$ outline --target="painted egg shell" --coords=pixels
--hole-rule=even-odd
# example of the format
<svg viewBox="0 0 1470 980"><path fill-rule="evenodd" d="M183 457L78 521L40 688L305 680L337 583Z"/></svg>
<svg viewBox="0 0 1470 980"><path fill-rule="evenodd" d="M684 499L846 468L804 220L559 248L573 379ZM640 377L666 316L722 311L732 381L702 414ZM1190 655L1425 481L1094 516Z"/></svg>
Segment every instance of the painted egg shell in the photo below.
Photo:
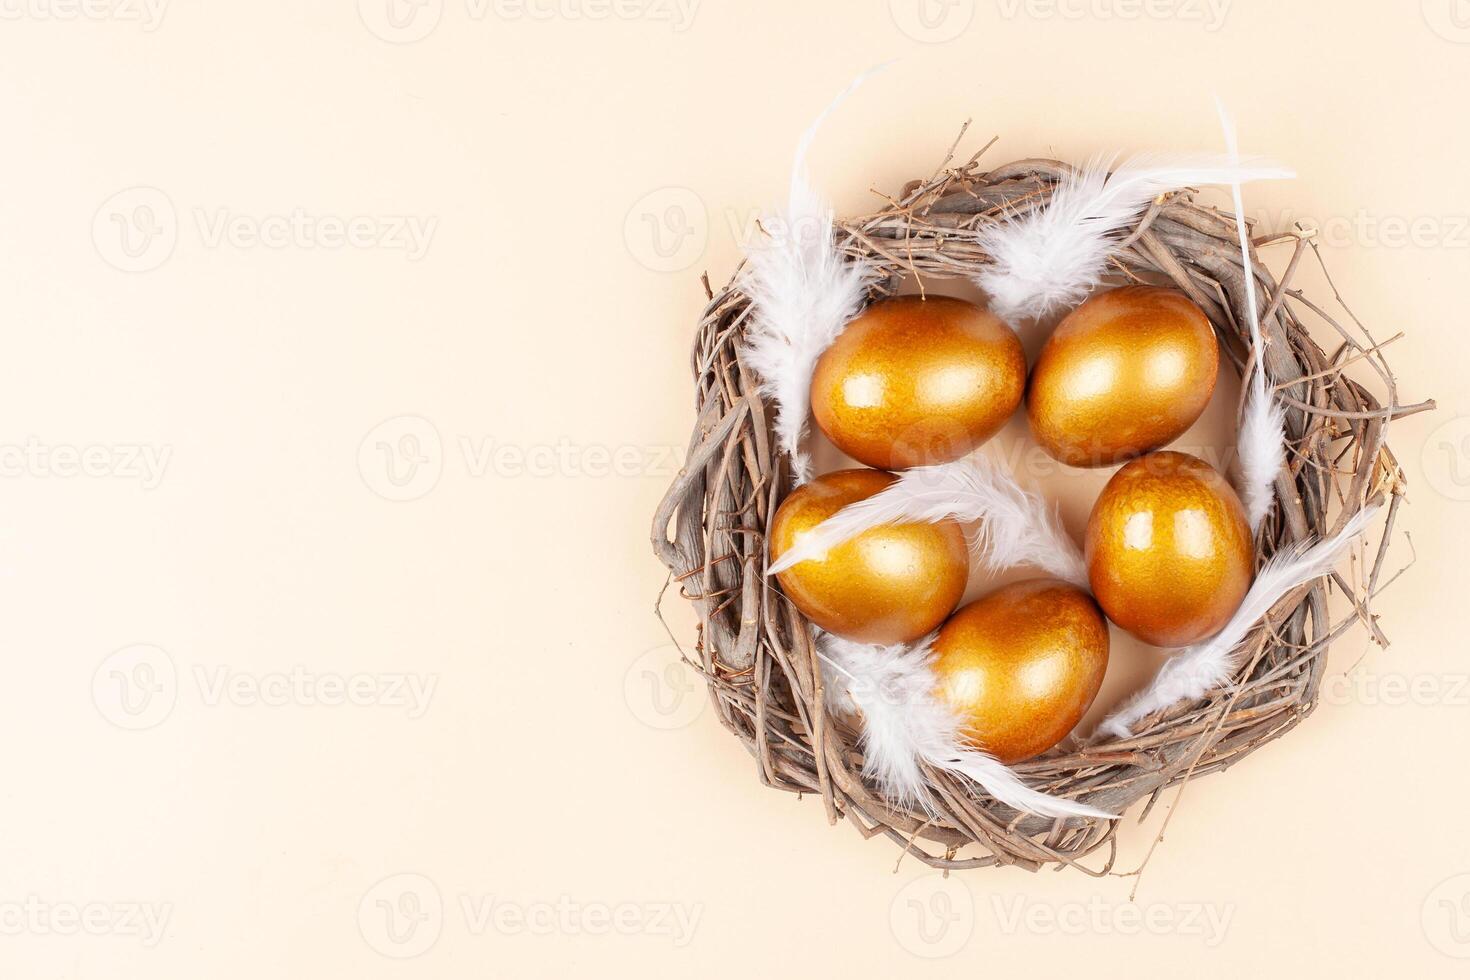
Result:
<svg viewBox="0 0 1470 980"><path fill-rule="evenodd" d="M817 362L811 388L812 411L819 427L843 453L871 467L893 470L959 459L994 435L1018 408L1025 390L1025 356L1016 333L1000 319L977 305L955 298L904 296L876 302L851 322Z"/></svg>
<svg viewBox="0 0 1470 980"><path fill-rule="evenodd" d="M1095 502L1086 531L1086 558L1092 592L1111 621L1149 644L1168 647L1188 645L1216 633L1237 609L1253 579L1254 547L1245 512L1234 490L1216 470L1192 455L1162 450L1127 463L1110 479Z"/></svg>
<svg viewBox="0 0 1470 980"><path fill-rule="evenodd" d="M965 737L1006 764L1027 759L1055 746L1076 726L1091 705L1103 681L1110 649L1106 620L1090 596L1074 586L1052 579L1034 579L1011 584L958 610L940 630L935 641L936 694L959 715Z"/></svg>
<svg viewBox="0 0 1470 980"><path fill-rule="evenodd" d="M969 552L961 527L952 521L881 526L867 531L830 550L824 557L800 562L776 576L784 593L813 623L837 635L869 643L911 642L929 633L947 617L963 596L969 575ZM892 474L870 469L849 469L823 475L793 491L779 506L771 527L770 558L775 561L806 532L847 505L880 492L896 479Z"/></svg>
<svg viewBox="0 0 1470 980"><path fill-rule="evenodd" d="M1147 286L1128 286L1093 296L1066 317L1047 340L1031 373L1027 394L1027 413L1034 439L1054 458L1074 466L1107 466L1167 445L1193 425L1208 404L1217 379L1219 356L1215 335L1203 311L1179 291Z"/></svg>

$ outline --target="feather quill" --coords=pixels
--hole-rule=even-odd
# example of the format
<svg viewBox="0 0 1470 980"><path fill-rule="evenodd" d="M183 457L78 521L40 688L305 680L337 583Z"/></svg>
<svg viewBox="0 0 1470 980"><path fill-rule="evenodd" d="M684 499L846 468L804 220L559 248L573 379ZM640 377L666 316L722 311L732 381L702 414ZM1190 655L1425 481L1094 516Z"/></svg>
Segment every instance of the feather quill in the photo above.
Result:
<svg viewBox="0 0 1470 980"><path fill-rule="evenodd" d="M1258 621L1267 614L1276 603L1295 588L1329 573L1348 544L1365 530L1380 510L1381 504L1362 509L1335 535L1304 548L1300 546L1276 554L1259 572L1240 607L1217 635L1202 643L1176 652L1149 686L1103 722L1098 731L1121 739L1130 736L1133 726L1143 718L1181 702L1195 700L1229 680L1241 663L1238 647Z"/></svg>
<svg viewBox="0 0 1470 980"><path fill-rule="evenodd" d="M978 452L954 462L912 469L901 473L897 481L874 496L849 505L801 536L768 570L774 575L800 562L823 556L831 549L872 528L888 524L938 522L949 518L963 523L978 522L971 539L973 549L991 571L1027 564L1086 589L1087 575L1081 552L1062 527L1056 507L1024 488L1000 464Z"/></svg>
<svg viewBox="0 0 1470 980"><path fill-rule="evenodd" d="M817 118L803 134L796 150L786 207L761 217L770 240L750 247L738 287L751 299L751 319L742 356L760 379L760 392L776 404L775 433L779 448L789 455L796 484L806 483L812 476L810 458L801 448L809 411L811 377L818 359L863 306L870 264L846 259L833 244L833 217L830 208L810 183L805 160L815 136L826 119L875 69L856 78Z"/></svg>
<svg viewBox="0 0 1470 980"><path fill-rule="evenodd" d="M933 804L924 776L924 766L967 777L999 801L1015 809L1052 818L1078 816L1116 819L1112 814L1071 800L1050 796L1027 786L1015 772L988 754L968 746L961 737L959 720L934 695L932 636L910 646L870 646L824 633L817 636L829 706L836 712L861 711L865 775L875 780L890 801L903 806L917 805L933 813Z"/></svg>
<svg viewBox="0 0 1470 980"><path fill-rule="evenodd" d="M1254 363L1238 438L1238 485L1252 531L1258 530L1274 503L1273 486L1277 475L1285 464L1285 411L1268 390L1256 289L1244 212L1241 183L1238 179L1231 182L1238 237L1245 273L1246 303ZM1216 99L1217 108L1230 159L1238 162L1239 154L1236 130L1221 100Z"/></svg>
<svg viewBox="0 0 1470 980"><path fill-rule="evenodd" d="M1108 259L1117 246L1119 234L1133 225L1153 199L1164 192L1191 186L1291 177L1291 171L1255 159L1245 163L1215 155L1138 155L1112 169L1115 156L1097 156L1080 169L1063 174L1046 206L988 223L978 231L978 243L992 261L975 279L991 298L991 310L1012 323L1039 318L1080 302L1100 281Z"/></svg>

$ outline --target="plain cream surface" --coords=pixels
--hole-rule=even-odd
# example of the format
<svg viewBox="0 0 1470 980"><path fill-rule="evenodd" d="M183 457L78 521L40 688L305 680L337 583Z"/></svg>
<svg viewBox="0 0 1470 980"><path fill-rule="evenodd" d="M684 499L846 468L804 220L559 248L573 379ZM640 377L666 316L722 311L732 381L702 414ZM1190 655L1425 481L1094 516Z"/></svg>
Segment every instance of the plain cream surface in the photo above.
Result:
<svg viewBox="0 0 1470 980"><path fill-rule="evenodd" d="M1470 863L1463 753L1470 717L1463 619L1470 469L1464 295L1470 252L1464 100L1470 80L1470 23L1457 0L1381 3L1160 0L764 2L284 2L8 0L0 5L0 114L5 146L0 210L0 620L4 625L0 975L19 978L891 975L982 970L987 975L1462 976L1470 953ZM1191 784L1130 905L1131 878L992 870L941 880L881 841L825 824L820 804L767 790L683 674L666 672L669 639L651 609L665 576L649 552L647 525L692 424L687 353L704 270L723 283L758 208L781 195L796 135L852 75L896 57L823 131L812 164L841 212L860 211L935 166L967 117L966 155L998 133L988 159L1218 147L1212 95L1231 105L1245 147L1296 166L1298 181L1248 189L1248 208L1272 229L1315 220L1336 280L1378 338L1406 332L1390 349L1406 401L1436 396L1441 410L1396 424L1391 438L1411 484L1392 565L1418 561L1377 603L1389 652L1352 633L1333 651L1327 701L1305 726L1227 773ZM1116 868L1135 870L1173 803L1171 793L1142 827L1129 815ZM1046 476L1077 531L1103 474ZM1149 654L1118 644L1111 694L1146 676ZM1220 401L1188 445L1228 447ZM665 604L681 642L692 638L692 617L675 596Z"/></svg>

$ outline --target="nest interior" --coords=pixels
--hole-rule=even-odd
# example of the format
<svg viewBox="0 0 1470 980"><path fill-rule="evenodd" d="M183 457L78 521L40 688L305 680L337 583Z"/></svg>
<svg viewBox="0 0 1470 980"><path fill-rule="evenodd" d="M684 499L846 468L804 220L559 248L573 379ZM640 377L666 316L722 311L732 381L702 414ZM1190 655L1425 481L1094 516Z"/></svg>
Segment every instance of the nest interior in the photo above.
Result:
<svg viewBox="0 0 1470 980"><path fill-rule="evenodd" d="M734 279L716 294L704 280L709 300L696 329L692 355L697 417L686 462L654 515L653 548L699 616L699 640L686 661L703 676L720 721L749 749L760 781L769 787L820 797L829 823L843 818L867 837L883 835L935 868L1071 865L1096 876L1112 871L1120 821L1072 818L1060 822L1015 812L961 777L929 771L937 814L893 808L863 777L858 734L826 710L810 625L764 575L768 526L791 480L784 460L775 453L769 427L771 413L739 351L751 308ZM1381 645L1387 642L1370 612L1371 598L1394 577L1383 578L1386 550L1403 495L1403 474L1384 441L1388 422L1433 404L1400 405L1392 372L1372 334L1349 313L1344 325L1291 285L1303 257L1316 248L1309 233L1299 229L1253 243L1293 248L1279 282L1253 254L1265 364L1287 411L1288 465L1276 482L1277 505L1257 536L1260 560L1292 542L1331 533L1364 505L1387 498L1381 537L1354 573L1319 580L1288 595L1251 631L1234 681L1204 698L1145 719L1126 740L1067 741L1049 753L1014 767L1033 787L1117 813L1146 799L1145 815L1165 788L1222 769L1295 727L1316 706L1330 642L1362 621ZM975 229L1004 215L1044 205L1066 164L1033 158L984 171L977 154L961 167L948 158L931 179L913 181L876 214L836 223L836 242L847 254L869 258L882 273L870 286L870 300L894 294L902 280L971 279L989 260L976 243ZM1234 216L1202 204L1187 190L1157 198L1112 255L1111 281L1173 284L1205 309L1237 373L1252 364L1243 266ZM1328 615L1329 582L1345 595L1352 611L1335 623ZM1382 399L1343 373L1353 363L1377 375ZM1331 355L1310 337L1308 321L1337 337Z"/></svg>

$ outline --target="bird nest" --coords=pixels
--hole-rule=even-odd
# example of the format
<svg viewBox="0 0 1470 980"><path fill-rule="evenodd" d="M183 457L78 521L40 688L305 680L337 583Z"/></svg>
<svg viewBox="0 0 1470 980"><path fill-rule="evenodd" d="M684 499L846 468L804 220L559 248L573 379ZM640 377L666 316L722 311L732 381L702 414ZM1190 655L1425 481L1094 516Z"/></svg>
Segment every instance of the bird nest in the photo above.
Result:
<svg viewBox="0 0 1470 980"><path fill-rule="evenodd" d="M1404 492L1404 475L1384 439L1389 421L1433 404L1399 405L1394 378L1377 340L1348 312L1343 324L1291 284L1307 251L1320 262L1310 230L1300 228L1253 243L1291 252L1280 281L1253 255L1264 351L1251 350L1243 263L1234 215L1200 204L1188 190L1156 198L1113 254L1111 280L1174 285L1204 309L1237 373L1261 355L1287 415L1288 464L1275 482L1276 505L1257 536L1258 561L1295 541L1330 535L1361 508L1386 499L1381 537L1349 571L1295 589L1262 618L1238 650L1241 666L1230 682L1202 698L1145 718L1126 739L1068 740L1049 753L1013 767L1033 788L1119 814L1140 800L1150 809L1166 788L1223 769L1296 727L1317 705L1329 644L1358 622L1387 644L1370 610L1372 599L1395 575L1384 576L1386 551ZM895 808L863 775L859 734L827 709L811 626L764 574L771 521L791 482L786 462L773 448L771 412L740 352L751 305L734 280L715 294L705 277L708 305L698 322L692 354L697 416L686 463L654 515L653 546L699 618L699 642L685 660L702 675L721 722L748 748L764 785L820 798L830 823L844 818L866 837L882 835L934 868L1071 865L1097 876L1112 871L1120 821L1072 817L1059 821L1016 812L961 776L929 770L933 812ZM1000 216L1043 206L1067 165L1029 158L984 172L977 154L961 167L948 158L931 179L912 181L877 213L835 224L836 244L848 255L869 260L882 274L869 286L870 301L895 293L901 281L971 280L988 262L975 231ZM1344 596L1342 619L1329 617L1329 588ZM1306 323L1335 338L1329 355L1312 337ZM1343 371L1376 375L1378 396Z"/></svg>

